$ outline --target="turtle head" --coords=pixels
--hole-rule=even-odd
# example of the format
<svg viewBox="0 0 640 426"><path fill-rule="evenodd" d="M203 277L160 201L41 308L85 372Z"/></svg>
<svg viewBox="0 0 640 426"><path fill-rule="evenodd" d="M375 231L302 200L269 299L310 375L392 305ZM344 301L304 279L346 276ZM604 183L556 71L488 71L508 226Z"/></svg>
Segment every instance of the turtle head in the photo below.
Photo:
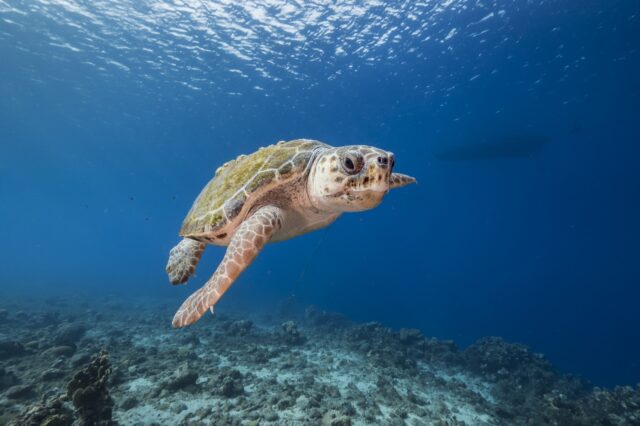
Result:
<svg viewBox="0 0 640 426"><path fill-rule="evenodd" d="M308 185L308 190L312 205L321 210L338 212L361 211L371 209L377 206L390 189L415 182L413 178L393 173L395 158L393 153L369 146L356 145L329 149L321 153L315 162L311 170ZM405 177L404 181L397 180L398 177Z"/></svg>

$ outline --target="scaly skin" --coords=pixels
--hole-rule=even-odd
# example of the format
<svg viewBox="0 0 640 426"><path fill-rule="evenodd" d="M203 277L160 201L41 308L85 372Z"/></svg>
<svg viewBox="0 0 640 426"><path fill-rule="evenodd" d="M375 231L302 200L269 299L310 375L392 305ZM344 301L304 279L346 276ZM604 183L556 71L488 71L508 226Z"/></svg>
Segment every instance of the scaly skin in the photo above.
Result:
<svg viewBox="0 0 640 426"><path fill-rule="evenodd" d="M168 262L166 268L171 284L182 284L186 282L194 272L197 265L206 247L206 244L185 238L171 250Z"/></svg>
<svg viewBox="0 0 640 426"><path fill-rule="evenodd" d="M284 217L283 211L274 206L266 206L259 209L248 219L243 222L232 238L225 255L222 261L212 276L202 288L190 296L182 305L175 315L172 322L174 327L179 328L189 325L197 321L208 310L212 308L242 272L254 259L274 233L281 228Z"/></svg>

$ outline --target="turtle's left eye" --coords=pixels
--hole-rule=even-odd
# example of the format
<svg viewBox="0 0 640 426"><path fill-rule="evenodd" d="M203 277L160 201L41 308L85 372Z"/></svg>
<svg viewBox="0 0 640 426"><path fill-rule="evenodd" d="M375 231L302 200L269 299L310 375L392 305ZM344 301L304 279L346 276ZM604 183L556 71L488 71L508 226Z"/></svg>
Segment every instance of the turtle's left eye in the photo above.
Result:
<svg viewBox="0 0 640 426"><path fill-rule="evenodd" d="M358 156L352 155L347 155L343 158L342 163L343 169L349 174L353 175L358 173L362 169L364 162L362 158Z"/></svg>

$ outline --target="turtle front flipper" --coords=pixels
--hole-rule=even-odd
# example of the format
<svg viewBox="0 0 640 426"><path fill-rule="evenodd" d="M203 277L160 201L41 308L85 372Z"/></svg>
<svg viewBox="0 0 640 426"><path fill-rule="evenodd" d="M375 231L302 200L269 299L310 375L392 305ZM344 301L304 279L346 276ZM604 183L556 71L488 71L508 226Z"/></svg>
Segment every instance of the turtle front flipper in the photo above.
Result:
<svg viewBox="0 0 640 426"><path fill-rule="evenodd" d="M415 178L404 174L398 173L392 173L389 182L389 189L393 189L405 186L417 182Z"/></svg>
<svg viewBox="0 0 640 426"><path fill-rule="evenodd" d="M181 284L186 282L194 272L206 246L205 244L185 237L181 242L171 249L169 259L166 268L171 284Z"/></svg>
<svg viewBox="0 0 640 426"><path fill-rule="evenodd" d="M252 262L263 247L281 227L284 220L284 214L280 208L273 206L263 206L241 224L231 239L224 258L212 276L203 287L189 297L175 314L172 323L177 329L194 323L205 313L207 309L212 308L233 283L244 269Z"/></svg>

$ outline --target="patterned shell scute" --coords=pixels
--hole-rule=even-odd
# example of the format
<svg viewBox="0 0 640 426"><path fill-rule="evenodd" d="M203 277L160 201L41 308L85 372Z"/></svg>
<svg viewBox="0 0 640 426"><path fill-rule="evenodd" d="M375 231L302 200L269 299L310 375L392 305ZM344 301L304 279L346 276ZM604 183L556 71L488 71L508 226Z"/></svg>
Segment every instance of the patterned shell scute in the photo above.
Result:
<svg viewBox="0 0 640 426"><path fill-rule="evenodd" d="M262 148L250 155L242 155L220 167L213 178L201 192L186 217L180 231L180 236L196 236L213 232L222 227L239 215L246 203L252 201L252 195L257 191L266 187L279 185L303 174L316 149L321 148L330 148L326 144L311 140L294 140L287 142L282 142Z"/></svg>

